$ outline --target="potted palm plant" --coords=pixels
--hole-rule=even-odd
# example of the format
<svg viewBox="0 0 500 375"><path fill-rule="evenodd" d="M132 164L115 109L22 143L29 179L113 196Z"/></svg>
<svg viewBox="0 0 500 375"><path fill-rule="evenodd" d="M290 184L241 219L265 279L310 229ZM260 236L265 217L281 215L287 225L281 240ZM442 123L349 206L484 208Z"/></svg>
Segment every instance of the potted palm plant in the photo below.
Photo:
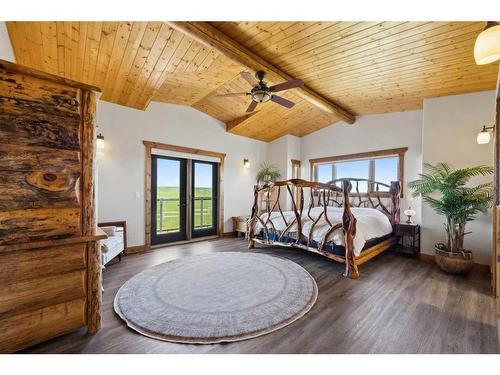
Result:
<svg viewBox="0 0 500 375"><path fill-rule="evenodd" d="M258 172L256 178L258 184L265 184L273 182L281 178L281 174L279 170L274 166L266 163L262 163ZM269 208L275 196L276 196L277 190L275 187L270 187L258 193L260 197L259 210L261 211Z"/></svg>
<svg viewBox="0 0 500 375"><path fill-rule="evenodd" d="M433 208L437 213L446 217L445 228L447 236L447 244L440 243L435 246L435 256L436 262L443 271L451 273L462 274L469 272L473 265L473 255L471 251L463 249L464 236L469 233L465 231L466 223L474 220L479 212L486 212L493 202L493 186L492 182L485 183L470 187L468 183L472 177L489 175L493 173L493 168L488 166L480 166L453 170L447 163L439 163L433 165L425 163L425 173L419 174L420 178L407 184L413 191L413 196L422 196L423 201Z"/></svg>
<svg viewBox="0 0 500 375"><path fill-rule="evenodd" d="M262 184L273 182L281 178L281 174L279 170L274 166L266 163L262 163L258 172L256 176L257 183Z"/></svg>

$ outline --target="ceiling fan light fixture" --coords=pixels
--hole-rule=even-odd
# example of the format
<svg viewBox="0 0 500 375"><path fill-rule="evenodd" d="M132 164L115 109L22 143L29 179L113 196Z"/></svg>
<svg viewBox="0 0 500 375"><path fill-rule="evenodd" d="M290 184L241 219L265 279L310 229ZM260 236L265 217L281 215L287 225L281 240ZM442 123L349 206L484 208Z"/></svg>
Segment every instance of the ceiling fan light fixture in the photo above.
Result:
<svg viewBox="0 0 500 375"><path fill-rule="evenodd" d="M488 21L486 26L484 30L479 34L476 40L474 48L474 57L477 65L483 65L491 63L496 61L500 59L500 25L492 21Z"/></svg>
<svg viewBox="0 0 500 375"><path fill-rule="evenodd" d="M252 96L252 100L259 103L264 103L270 100L272 96L270 92L263 90L256 90L251 93Z"/></svg>
<svg viewBox="0 0 500 375"><path fill-rule="evenodd" d="M266 73L263 71L257 71L254 78L251 73L243 71L239 73L242 79L243 79L253 87L249 92L231 93L231 92L223 94L215 95L220 97L245 95L250 96L252 100L245 112L249 113L253 112L256 108L258 104L265 103L269 101L272 101L286 108L291 108L295 105L293 102L280 96L274 94L277 92L283 91L303 86L304 85L303 81L296 79L292 79L269 87L264 80Z"/></svg>

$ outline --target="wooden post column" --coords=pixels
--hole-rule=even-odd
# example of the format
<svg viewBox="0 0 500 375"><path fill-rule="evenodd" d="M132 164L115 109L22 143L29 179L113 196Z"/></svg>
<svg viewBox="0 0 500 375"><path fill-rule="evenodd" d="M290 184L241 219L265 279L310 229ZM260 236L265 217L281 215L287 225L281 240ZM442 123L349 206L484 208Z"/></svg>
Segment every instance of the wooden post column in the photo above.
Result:
<svg viewBox="0 0 500 375"><path fill-rule="evenodd" d="M82 165L83 175L82 198L82 231L84 235L91 235L95 230L96 226L95 193L94 173L95 169L94 152L94 124L96 105L96 94L91 91L84 91L82 94L82 101L84 104L82 110ZM92 241L87 243L87 262L88 266L87 281L87 325L89 334L96 333L101 327L102 293L102 278L101 255L100 245L98 241Z"/></svg>

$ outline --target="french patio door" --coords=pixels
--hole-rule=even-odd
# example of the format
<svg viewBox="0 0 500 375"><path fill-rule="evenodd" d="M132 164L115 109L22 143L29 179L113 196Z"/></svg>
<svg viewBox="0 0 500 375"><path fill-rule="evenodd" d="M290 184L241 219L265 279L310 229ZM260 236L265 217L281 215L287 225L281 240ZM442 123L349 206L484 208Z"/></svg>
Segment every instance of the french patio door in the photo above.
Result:
<svg viewBox="0 0 500 375"><path fill-rule="evenodd" d="M151 244L155 245L213 235L217 234L218 180L218 163L157 155L152 155L151 196Z"/></svg>
<svg viewBox="0 0 500 375"><path fill-rule="evenodd" d="M191 193L191 237L194 238L213 235L217 235L217 229L218 183L218 164L210 162L192 160Z"/></svg>
<svg viewBox="0 0 500 375"><path fill-rule="evenodd" d="M151 198L151 244L155 245L170 242L187 240L187 217L186 213L187 201L187 159L162 156L158 155L152 155Z"/></svg>

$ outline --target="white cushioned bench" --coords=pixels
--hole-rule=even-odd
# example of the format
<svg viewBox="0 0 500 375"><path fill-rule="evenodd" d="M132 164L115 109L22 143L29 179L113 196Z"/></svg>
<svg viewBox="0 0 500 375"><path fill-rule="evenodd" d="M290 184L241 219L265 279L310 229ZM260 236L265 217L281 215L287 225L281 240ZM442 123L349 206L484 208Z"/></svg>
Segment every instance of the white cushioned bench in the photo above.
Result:
<svg viewBox="0 0 500 375"><path fill-rule="evenodd" d="M120 262L122 257L122 256L127 247L127 242L126 238L127 234L126 229L126 221L120 221L118 222L111 222L99 223L98 225L101 229L107 233L108 237L107 239L101 241L101 258L102 266L104 266L108 263L114 258L118 256Z"/></svg>

